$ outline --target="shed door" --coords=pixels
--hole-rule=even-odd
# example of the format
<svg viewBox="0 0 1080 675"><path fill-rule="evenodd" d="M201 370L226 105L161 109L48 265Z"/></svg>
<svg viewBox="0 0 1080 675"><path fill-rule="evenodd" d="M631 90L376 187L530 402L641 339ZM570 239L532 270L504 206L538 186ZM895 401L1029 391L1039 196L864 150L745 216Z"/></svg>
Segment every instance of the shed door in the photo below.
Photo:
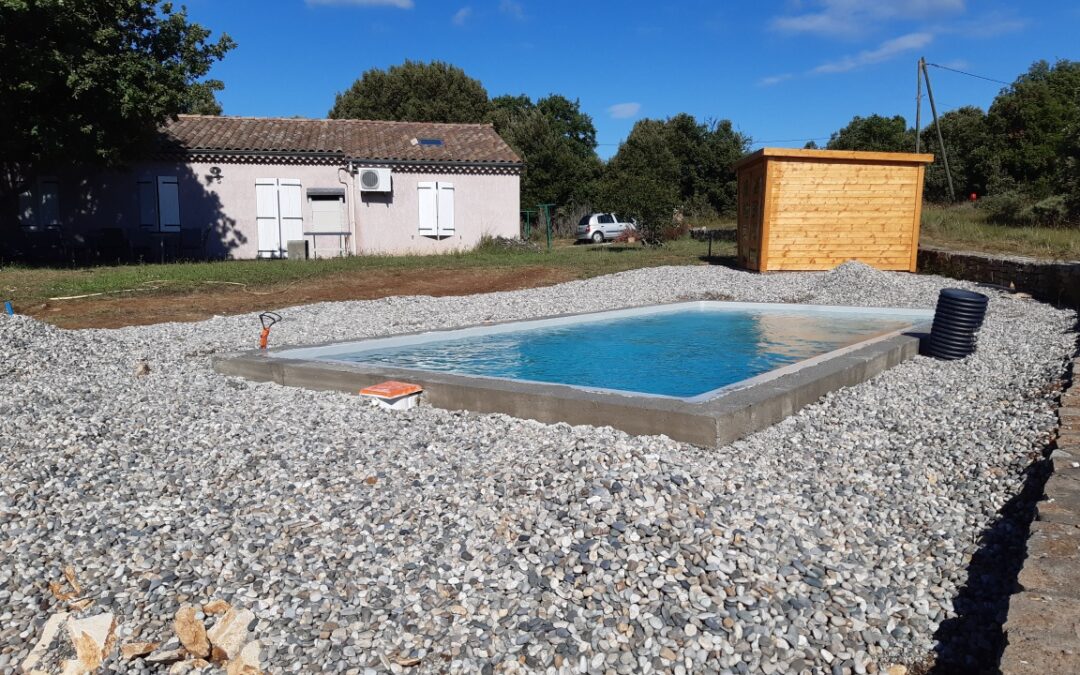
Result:
<svg viewBox="0 0 1080 675"><path fill-rule="evenodd" d="M740 266L756 270L761 270L765 262L761 260L761 252L765 188L764 183L766 162L760 162L755 165L740 170L738 176L737 261Z"/></svg>

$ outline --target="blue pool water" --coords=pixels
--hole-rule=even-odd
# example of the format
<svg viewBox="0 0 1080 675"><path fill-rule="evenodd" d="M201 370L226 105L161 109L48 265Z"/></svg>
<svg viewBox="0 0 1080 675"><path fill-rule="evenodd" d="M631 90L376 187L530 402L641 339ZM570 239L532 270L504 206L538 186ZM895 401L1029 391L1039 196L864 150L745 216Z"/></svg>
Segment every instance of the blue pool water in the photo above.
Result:
<svg viewBox="0 0 1080 675"><path fill-rule="evenodd" d="M889 332L905 328L922 319L904 315L762 310L758 309L722 310L698 308L503 332L320 356L324 359L466 375L504 378L678 397L692 397Z"/></svg>

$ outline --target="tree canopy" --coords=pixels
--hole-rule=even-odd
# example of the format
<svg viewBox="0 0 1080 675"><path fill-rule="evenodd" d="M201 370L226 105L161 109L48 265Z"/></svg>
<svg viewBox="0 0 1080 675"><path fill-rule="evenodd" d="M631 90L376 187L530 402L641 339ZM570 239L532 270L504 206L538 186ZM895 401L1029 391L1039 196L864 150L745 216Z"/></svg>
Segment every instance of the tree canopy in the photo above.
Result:
<svg viewBox="0 0 1080 675"><path fill-rule="evenodd" d="M596 154L596 132L591 117L581 111L579 102L557 95L551 95L534 102L527 96L499 96L493 100L492 122L504 140L522 157L526 164L522 178L521 201L523 208L531 208L540 203L569 204L584 204L590 202L602 165Z"/></svg>
<svg viewBox="0 0 1080 675"><path fill-rule="evenodd" d="M434 122L478 123L488 120L491 109L488 93L479 81L466 75L461 68L439 61L428 63L406 60L403 64L391 67L386 70L375 68L365 71L348 90L338 93L328 116L335 119L356 119Z"/></svg>
<svg viewBox="0 0 1080 675"><path fill-rule="evenodd" d="M826 147L830 150L854 150L888 152L912 152L914 148L914 132L908 129L905 119L898 115L890 118L874 114L867 117L855 116L848 125L831 135Z"/></svg>
<svg viewBox="0 0 1080 675"><path fill-rule="evenodd" d="M212 42L210 31L188 20L184 10L174 11L173 4L132 0L34 1L0 0L0 130L0 165L0 220L6 221L15 211L15 197L32 172L81 163L116 165L133 156L152 137L167 118L192 109L208 110L221 83L200 80L235 44L226 34Z"/></svg>
<svg viewBox="0 0 1080 675"><path fill-rule="evenodd" d="M750 138L736 131L730 121L698 122L692 115L680 114L665 120L646 119L638 122L605 169L599 191L599 202L603 208L636 218L653 238L658 238L658 230L669 224L676 213L695 215L731 215L736 209L736 179L730 165L749 150Z"/></svg>

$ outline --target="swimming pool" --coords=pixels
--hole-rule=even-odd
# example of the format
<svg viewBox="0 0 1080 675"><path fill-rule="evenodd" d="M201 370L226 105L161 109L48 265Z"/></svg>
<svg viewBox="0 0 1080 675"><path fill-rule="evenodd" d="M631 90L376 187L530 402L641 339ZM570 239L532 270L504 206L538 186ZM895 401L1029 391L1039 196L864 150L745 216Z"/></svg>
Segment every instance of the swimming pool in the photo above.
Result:
<svg viewBox="0 0 1080 675"><path fill-rule="evenodd" d="M930 310L699 301L499 323L306 347L291 347L215 360L219 372L310 388L355 391L382 380L395 379L420 384L430 405L481 412L500 412L544 421L611 425L635 433L664 433L672 437L704 444L727 441L774 422L836 388L858 383L918 352L918 333L933 316Z"/></svg>

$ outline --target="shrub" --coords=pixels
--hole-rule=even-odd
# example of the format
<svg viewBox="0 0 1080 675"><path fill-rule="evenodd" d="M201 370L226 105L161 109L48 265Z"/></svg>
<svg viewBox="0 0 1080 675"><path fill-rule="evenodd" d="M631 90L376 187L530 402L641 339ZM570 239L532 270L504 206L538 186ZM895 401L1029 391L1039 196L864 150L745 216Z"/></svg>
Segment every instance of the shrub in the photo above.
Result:
<svg viewBox="0 0 1080 675"><path fill-rule="evenodd" d="M977 202L978 208L986 212L988 221L1000 224L1015 225L1028 225L1030 222L1022 222L1022 214L1028 206L1026 198L1017 191L1010 190L987 196Z"/></svg>

